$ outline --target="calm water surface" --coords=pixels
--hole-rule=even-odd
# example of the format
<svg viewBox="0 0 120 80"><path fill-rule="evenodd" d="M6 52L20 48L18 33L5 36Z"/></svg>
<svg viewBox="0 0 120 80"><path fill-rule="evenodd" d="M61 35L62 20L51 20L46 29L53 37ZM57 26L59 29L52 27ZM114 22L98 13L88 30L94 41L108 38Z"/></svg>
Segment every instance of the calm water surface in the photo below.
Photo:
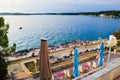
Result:
<svg viewBox="0 0 120 80"><path fill-rule="evenodd" d="M8 35L10 41L10 45L14 43L18 44L17 45L17 50L20 50L34 48L38 48L40 45L40 39L41 37L45 37L48 41L48 44L51 45L55 45L60 43L64 43L65 41L78 40L76 39L85 40L95 40L101 37L102 38L108 38L108 36L118 29L120 29L120 19L108 18L97 17L89 16L72 16L54 15L34 15L30 16L2 16L5 18L5 22L9 23L10 25L10 27ZM20 30L19 27L23 27L24 28Z"/></svg>

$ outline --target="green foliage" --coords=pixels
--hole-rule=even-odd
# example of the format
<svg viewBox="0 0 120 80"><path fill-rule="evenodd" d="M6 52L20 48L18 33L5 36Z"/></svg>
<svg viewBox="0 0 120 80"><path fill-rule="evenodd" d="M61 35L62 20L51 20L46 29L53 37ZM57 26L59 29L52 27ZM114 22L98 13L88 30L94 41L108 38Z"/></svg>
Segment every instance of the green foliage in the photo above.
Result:
<svg viewBox="0 0 120 80"><path fill-rule="evenodd" d="M120 39L120 29L112 34L114 35L117 39Z"/></svg>
<svg viewBox="0 0 120 80"><path fill-rule="evenodd" d="M7 74L7 64L4 59L5 58L0 57L0 80L5 80L5 78Z"/></svg>
<svg viewBox="0 0 120 80"><path fill-rule="evenodd" d="M117 41L117 46L120 46L120 41Z"/></svg>
<svg viewBox="0 0 120 80"><path fill-rule="evenodd" d="M4 22L4 18L2 17L0 17L0 80L5 80L5 78L7 74L7 66L8 68L7 61L6 63L4 59L7 55L8 57L11 53L15 53L16 48L16 44L13 44L13 46L9 47L9 40L7 35L9 27L9 24L5 24Z"/></svg>
<svg viewBox="0 0 120 80"><path fill-rule="evenodd" d="M33 61L26 63L25 64L26 67L29 71L34 72L38 71L39 69L39 64L38 66L39 62L37 58L37 63L35 65L34 61Z"/></svg>
<svg viewBox="0 0 120 80"><path fill-rule="evenodd" d="M16 44L12 44L14 45L11 47L9 47L9 40L7 35L9 27L9 24L5 24L4 22L4 18L2 17L0 17L0 56L2 56L2 57L10 55L10 54L15 52L16 48Z"/></svg>
<svg viewBox="0 0 120 80"><path fill-rule="evenodd" d="M25 64L26 67L29 71L34 72L35 72L35 65L34 61L26 63Z"/></svg>
<svg viewBox="0 0 120 80"><path fill-rule="evenodd" d="M112 10L108 11L101 11L98 13L102 14L111 15L119 16L120 12L118 9L118 11Z"/></svg>
<svg viewBox="0 0 120 80"><path fill-rule="evenodd" d="M120 40L120 29L112 34L115 36L118 40ZM117 42L117 46L120 46L120 41L118 41Z"/></svg>
<svg viewBox="0 0 120 80"><path fill-rule="evenodd" d="M111 11L106 11L94 12L83 12L78 14L86 15L90 15L99 16L101 14L103 14L107 16L112 16L116 18L119 18L120 16L120 10L109 10Z"/></svg>
<svg viewBox="0 0 120 80"><path fill-rule="evenodd" d="M7 35L9 27L9 24L5 25L4 20L4 18L0 17L0 46L4 48L4 47L8 47L8 39Z"/></svg>
<svg viewBox="0 0 120 80"><path fill-rule="evenodd" d="M0 27L3 27L4 25L4 18L2 17L0 17Z"/></svg>

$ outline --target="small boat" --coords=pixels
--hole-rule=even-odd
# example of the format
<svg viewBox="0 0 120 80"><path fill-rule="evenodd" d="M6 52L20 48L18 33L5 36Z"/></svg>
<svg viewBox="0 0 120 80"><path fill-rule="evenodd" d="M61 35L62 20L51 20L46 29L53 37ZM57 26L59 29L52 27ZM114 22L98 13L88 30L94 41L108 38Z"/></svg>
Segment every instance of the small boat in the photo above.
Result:
<svg viewBox="0 0 120 80"><path fill-rule="evenodd" d="M22 27L19 27L19 29L22 29Z"/></svg>

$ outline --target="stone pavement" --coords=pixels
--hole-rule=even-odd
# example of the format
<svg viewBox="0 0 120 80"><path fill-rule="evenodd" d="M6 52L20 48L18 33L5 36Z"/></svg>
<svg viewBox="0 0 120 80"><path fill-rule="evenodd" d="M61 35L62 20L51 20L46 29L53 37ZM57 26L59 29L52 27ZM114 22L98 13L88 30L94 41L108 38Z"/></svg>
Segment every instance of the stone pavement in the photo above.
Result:
<svg viewBox="0 0 120 80"><path fill-rule="evenodd" d="M12 64L14 65L10 65L8 68L8 73L11 77L11 72L12 74L12 75L15 80L25 78L29 77L22 71L22 70L20 66L20 64Z"/></svg>

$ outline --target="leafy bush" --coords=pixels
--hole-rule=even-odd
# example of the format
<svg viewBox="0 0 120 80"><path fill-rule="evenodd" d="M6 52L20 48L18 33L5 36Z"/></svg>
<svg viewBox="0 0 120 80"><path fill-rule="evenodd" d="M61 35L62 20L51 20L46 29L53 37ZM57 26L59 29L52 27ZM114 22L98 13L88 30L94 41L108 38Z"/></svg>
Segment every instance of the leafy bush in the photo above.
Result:
<svg viewBox="0 0 120 80"><path fill-rule="evenodd" d="M115 36L118 40L120 40L120 29L112 34ZM120 46L120 41L118 41L117 42L117 46Z"/></svg>
<svg viewBox="0 0 120 80"><path fill-rule="evenodd" d="M37 61L36 65L35 64L33 60L32 62L25 63L26 68L30 71L33 72L35 72L36 70L36 68L37 68L38 71L39 68L38 63ZM35 69L35 66L36 66L36 67Z"/></svg>
<svg viewBox="0 0 120 80"><path fill-rule="evenodd" d="M0 58L0 80L5 80L5 78L7 74L8 70L7 72L7 64L3 58L1 56Z"/></svg>
<svg viewBox="0 0 120 80"><path fill-rule="evenodd" d="M120 29L115 32L112 34L118 39L120 39Z"/></svg>
<svg viewBox="0 0 120 80"><path fill-rule="evenodd" d="M120 41L117 41L117 46L120 46Z"/></svg>
<svg viewBox="0 0 120 80"><path fill-rule="evenodd" d="M15 52L16 48L16 44L12 45L14 46L9 47L9 40L7 35L9 28L9 24L5 24L4 18L2 17L0 17L0 80L5 80L5 78L7 74L7 66L8 66L3 57L9 56L10 54Z"/></svg>
<svg viewBox="0 0 120 80"><path fill-rule="evenodd" d="M34 72L35 70L35 65L33 61L31 62L25 63L26 69L27 67L29 71Z"/></svg>

